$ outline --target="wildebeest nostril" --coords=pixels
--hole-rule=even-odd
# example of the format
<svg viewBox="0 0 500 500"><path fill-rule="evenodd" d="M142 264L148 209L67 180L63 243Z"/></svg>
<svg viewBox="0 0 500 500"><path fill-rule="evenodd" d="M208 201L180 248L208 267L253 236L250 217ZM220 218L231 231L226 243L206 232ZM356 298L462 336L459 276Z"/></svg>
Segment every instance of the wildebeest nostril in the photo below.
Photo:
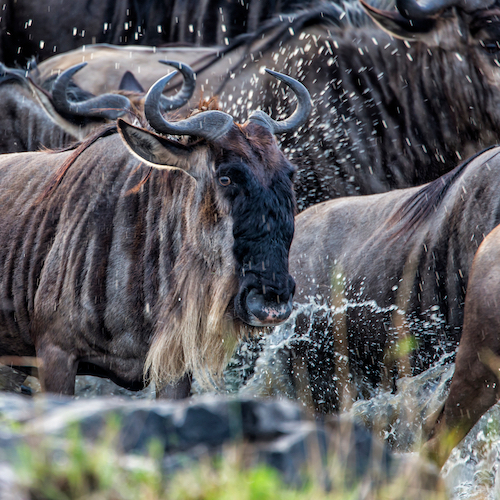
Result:
<svg viewBox="0 0 500 500"><path fill-rule="evenodd" d="M259 292L255 289L251 289L247 296L246 301L247 306L250 311L254 314L260 310L264 307L264 294Z"/></svg>
<svg viewBox="0 0 500 500"><path fill-rule="evenodd" d="M276 301L268 299L255 288L249 291L246 298L246 304L248 312L251 314L264 325L270 325L279 323L286 320L289 316L292 310L293 302L293 294L289 294L288 299L281 298L278 294L272 295L273 299L276 298Z"/></svg>

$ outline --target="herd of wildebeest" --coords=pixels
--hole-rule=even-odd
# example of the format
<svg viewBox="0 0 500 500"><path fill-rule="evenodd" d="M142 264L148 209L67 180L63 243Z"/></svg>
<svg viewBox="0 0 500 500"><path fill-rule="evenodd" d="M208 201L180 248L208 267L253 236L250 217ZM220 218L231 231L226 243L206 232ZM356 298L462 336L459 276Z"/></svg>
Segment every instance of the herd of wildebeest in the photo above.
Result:
<svg viewBox="0 0 500 500"><path fill-rule="evenodd" d="M351 372L373 387L425 370L445 354L457 351L455 372L447 401L431 423L423 452L442 466L452 449L499 397L500 339L500 214L500 86L500 4L494 0L371 0L307 0L167 0L53 3L46 0L10 0L3 4L0 25L0 310L0 354L4 363L38 376L45 391L72 395L77 374L104 376L133 391L154 380L160 397L188 397L193 376L203 384L218 378L238 342L252 333L288 320L295 303L311 302L329 308L346 305L341 325L297 320L296 335L310 342L297 344L295 353L306 365L316 412L338 410L333 339L343 331ZM414 339L406 372L394 352L408 338ZM311 344L315 348L314 362L308 359Z"/></svg>

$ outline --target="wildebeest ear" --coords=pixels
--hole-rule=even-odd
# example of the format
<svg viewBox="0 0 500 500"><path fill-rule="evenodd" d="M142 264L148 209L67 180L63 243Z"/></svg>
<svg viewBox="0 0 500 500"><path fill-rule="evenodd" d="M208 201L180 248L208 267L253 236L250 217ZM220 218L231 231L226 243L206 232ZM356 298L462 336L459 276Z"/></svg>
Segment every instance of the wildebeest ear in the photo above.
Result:
<svg viewBox="0 0 500 500"><path fill-rule="evenodd" d="M129 150L138 158L156 168L178 168L188 172L190 163L189 159L194 149L176 142L171 141L152 132L134 126L122 120L120 118L117 122L118 129L123 140Z"/></svg>
<svg viewBox="0 0 500 500"><path fill-rule="evenodd" d="M28 79L27 82L41 107L46 112L48 117L68 134L72 135L76 139L81 140L88 135L92 126L92 122L87 126L81 126L71 122L67 119L56 109L52 100L48 93Z"/></svg>
<svg viewBox="0 0 500 500"><path fill-rule="evenodd" d="M401 39L413 41L422 40L426 39L425 35L432 31L435 27L435 20L431 18L410 20L402 16L399 12L383 10L377 8L369 4L363 0L359 1L369 16L385 31L394 36Z"/></svg>
<svg viewBox="0 0 500 500"><path fill-rule="evenodd" d="M131 91L134 92L143 93L145 92L142 86L131 72L127 70L122 77L121 81L119 85L119 90Z"/></svg>

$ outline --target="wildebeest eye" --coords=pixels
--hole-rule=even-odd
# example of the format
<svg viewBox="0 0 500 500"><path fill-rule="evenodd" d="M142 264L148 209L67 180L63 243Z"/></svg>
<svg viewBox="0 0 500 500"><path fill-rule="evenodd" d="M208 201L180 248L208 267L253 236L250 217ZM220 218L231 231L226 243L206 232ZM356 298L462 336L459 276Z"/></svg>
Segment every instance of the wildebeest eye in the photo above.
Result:
<svg viewBox="0 0 500 500"><path fill-rule="evenodd" d="M490 53L495 53L500 51L500 48L497 43L492 43L490 44L486 44L485 46L486 50Z"/></svg>
<svg viewBox="0 0 500 500"><path fill-rule="evenodd" d="M500 51L500 46L499 42L493 41L489 42L485 42L481 43L482 46L487 52L492 53L496 53Z"/></svg>
<svg viewBox="0 0 500 500"><path fill-rule="evenodd" d="M224 187L229 185L230 183L231 185L231 179L227 176L222 176L218 178L220 185L224 186Z"/></svg>

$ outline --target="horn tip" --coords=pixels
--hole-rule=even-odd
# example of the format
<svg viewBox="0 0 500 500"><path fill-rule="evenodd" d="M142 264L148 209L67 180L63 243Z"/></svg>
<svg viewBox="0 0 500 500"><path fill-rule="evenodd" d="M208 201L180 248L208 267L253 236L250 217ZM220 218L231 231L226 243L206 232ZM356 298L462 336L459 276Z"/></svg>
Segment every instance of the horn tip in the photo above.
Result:
<svg viewBox="0 0 500 500"><path fill-rule="evenodd" d="M85 62L82 62L72 67L76 70L77 67L78 69L78 70L86 66L87 64L88 66L88 62L84 61Z"/></svg>
<svg viewBox="0 0 500 500"><path fill-rule="evenodd" d="M273 76L279 75L281 74L277 72L268 68L265 68L265 72Z"/></svg>
<svg viewBox="0 0 500 500"><path fill-rule="evenodd" d="M181 62L169 60L159 60L160 63L171 66L178 69L182 71L182 70L187 68L188 70L192 69L186 64Z"/></svg>

